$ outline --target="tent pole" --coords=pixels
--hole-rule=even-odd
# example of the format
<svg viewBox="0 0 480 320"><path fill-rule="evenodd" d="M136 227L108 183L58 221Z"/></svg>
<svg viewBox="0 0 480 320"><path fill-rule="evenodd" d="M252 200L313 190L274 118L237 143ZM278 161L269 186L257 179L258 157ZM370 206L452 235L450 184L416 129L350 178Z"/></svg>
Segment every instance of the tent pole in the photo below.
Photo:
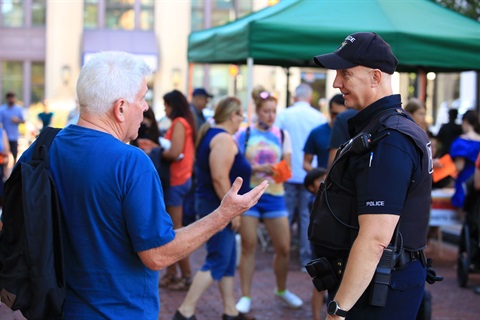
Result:
<svg viewBox="0 0 480 320"><path fill-rule="evenodd" d="M286 101L285 108L289 107L290 105L290 97L289 84L291 72L290 74L289 66L285 68L286 76Z"/></svg>
<svg viewBox="0 0 480 320"><path fill-rule="evenodd" d="M424 69L423 68L419 68L417 74L417 95L418 99L424 103L425 103L426 99L426 73Z"/></svg>
<svg viewBox="0 0 480 320"><path fill-rule="evenodd" d="M476 74L476 103L475 107L478 113L479 111L480 113L480 71L477 71Z"/></svg>
<svg viewBox="0 0 480 320"><path fill-rule="evenodd" d="M193 71L194 65L193 63L189 63L188 69L187 86L187 93L188 101L191 101L193 89Z"/></svg>
<svg viewBox="0 0 480 320"><path fill-rule="evenodd" d="M247 120L248 126L250 126L253 113L252 91L253 89L253 68L254 62L253 58L249 57L247 59L247 100L248 116Z"/></svg>

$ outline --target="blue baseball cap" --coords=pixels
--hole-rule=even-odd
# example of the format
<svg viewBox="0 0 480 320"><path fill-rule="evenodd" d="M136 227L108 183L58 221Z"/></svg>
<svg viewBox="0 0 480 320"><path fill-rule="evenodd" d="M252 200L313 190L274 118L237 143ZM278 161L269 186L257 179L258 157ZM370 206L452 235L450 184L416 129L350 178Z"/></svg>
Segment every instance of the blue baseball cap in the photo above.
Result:
<svg viewBox="0 0 480 320"><path fill-rule="evenodd" d="M192 94L192 96L204 96L209 98L213 98L213 95L209 94L204 88L195 88Z"/></svg>
<svg viewBox="0 0 480 320"><path fill-rule="evenodd" d="M398 60L394 55L389 44L384 41L378 34L371 32L359 32L347 36L340 46L334 52L320 55L314 57L314 62L319 66L329 69L336 70L352 68L359 65L377 69L389 74L393 74L398 64Z"/></svg>

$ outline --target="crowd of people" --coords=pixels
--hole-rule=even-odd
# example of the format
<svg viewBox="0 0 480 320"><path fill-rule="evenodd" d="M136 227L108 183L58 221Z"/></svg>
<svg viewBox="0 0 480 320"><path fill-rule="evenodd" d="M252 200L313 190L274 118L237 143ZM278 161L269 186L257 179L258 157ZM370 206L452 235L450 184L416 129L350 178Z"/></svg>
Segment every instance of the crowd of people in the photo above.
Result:
<svg viewBox="0 0 480 320"><path fill-rule="evenodd" d="M462 209L467 181L478 176L480 149L480 126L478 112L471 110L462 115L462 126L455 125L457 114L452 110L451 119L436 136L428 132L425 106L420 100L410 99L402 110L400 96L392 93L391 77L398 63L388 44L375 33L357 33L348 36L337 51L315 57L315 64L337 71L334 85L341 93L330 97L327 116L312 105L312 88L303 82L294 90L294 104L279 112L276 97L263 86L256 86L252 92L255 114L248 122L241 101L233 96L219 98L214 105L212 118L207 119L203 111L213 97L204 87L193 90L190 104L182 92L174 90L163 95L165 114L172 122L164 135L159 129L155 113L145 102L146 80L151 71L141 59L125 53L109 52L96 54L82 69L77 86L79 120L60 132L50 148L52 175L57 184L64 217L67 295L64 307L67 319L112 318L121 313L124 318L157 319L160 308L158 289L186 291L185 297L172 320L194 320L197 303L212 283L218 282L223 305L223 320L242 320L255 306L253 284L259 224L264 223L274 249L272 268L275 281L272 296L290 308L301 308L304 302L287 288L291 243L298 243L299 270L306 271L315 279L325 276L315 270L324 257L341 276L329 286L318 286L312 293L313 320L319 320L323 306L327 307L328 319L348 317L367 319L414 319L423 297L426 267L423 250L426 246L432 166L439 164L431 159L450 154L458 173L449 186L456 188L451 204ZM0 108L0 144L2 175L10 153L15 163L17 156L18 125L25 121L20 107L15 105L15 95L8 92L5 105ZM392 284L382 308L372 307L367 288L377 280L377 266L386 248L395 247L399 232L402 236L402 264L391 271ZM194 275L188 256L205 242L206 246L205 262ZM239 269L241 297L235 298L236 233L242 237ZM52 115L45 109L40 118L48 125ZM413 279L410 286L395 286L406 277ZM18 161L31 158L31 146ZM434 140L436 150L430 151L430 140ZM161 279L157 271L166 268Z"/></svg>

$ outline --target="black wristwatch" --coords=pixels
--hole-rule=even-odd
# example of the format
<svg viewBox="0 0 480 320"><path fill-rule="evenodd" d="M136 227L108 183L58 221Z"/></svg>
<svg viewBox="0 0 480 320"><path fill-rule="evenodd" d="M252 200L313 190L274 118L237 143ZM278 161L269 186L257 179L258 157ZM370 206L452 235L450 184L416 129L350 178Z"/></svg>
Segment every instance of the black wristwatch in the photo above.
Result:
<svg viewBox="0 0 480 320"><path fill-rule="evenodd" d="M333 300L330 302L329 303L327 309L327 313L330 315L336 315L342 317L346 317L348 312L345 310L341 309L337 301Z"/></svg>

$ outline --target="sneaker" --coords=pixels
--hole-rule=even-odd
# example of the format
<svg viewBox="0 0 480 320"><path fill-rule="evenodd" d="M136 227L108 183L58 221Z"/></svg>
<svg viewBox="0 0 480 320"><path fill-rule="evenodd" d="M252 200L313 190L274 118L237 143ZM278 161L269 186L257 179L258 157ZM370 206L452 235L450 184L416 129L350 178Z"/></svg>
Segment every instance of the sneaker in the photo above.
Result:
<svg viewBox="0 0 480 320"><path fill-rule="evenodd" d="M187 317L184 316L177 310L172 319L173 320L196 320L196 319L195 315L191 315L193 316L187 318Z"/></svg>
<svg viewBox="0 0 480 320"><path fill-rule="evenodd" d="M191 285L192 281L191 277L186 277L178 279L177 280L177 281L170 284L166 287L170 290L177 291L188 291L188 290Z"/></svg>
<svg viewBox="0 0 480 320"><path fill-rule="evenodd" d="M249 320L241 313L237 314L239 315L233 316L232 316L224 314L222 316L222 320Z"/></svg>
<svg viewBox="0 0 480 320"><path fill-rule="evenodd" d="M170 285L178 281L178 279L175 274L165 273L159 282L159 287L162 288L166 288Z"/></svg>
<svg viewBox="0 0 480 320"><path fill-rule="evenodd" d="M302 300L297 296L289 291L290 290L285 290L284 292L280 294L275 289L275 296L281 300L291 308L300 308L303 304Z"/></svg>
<svg viewBox="0 0 480 320"><path fill-rule="evenodd" d="M250 297L242 296L236 305L236 309L241 313L243 313L245 314L250 312L251 306L251 299Z"/></svg>

